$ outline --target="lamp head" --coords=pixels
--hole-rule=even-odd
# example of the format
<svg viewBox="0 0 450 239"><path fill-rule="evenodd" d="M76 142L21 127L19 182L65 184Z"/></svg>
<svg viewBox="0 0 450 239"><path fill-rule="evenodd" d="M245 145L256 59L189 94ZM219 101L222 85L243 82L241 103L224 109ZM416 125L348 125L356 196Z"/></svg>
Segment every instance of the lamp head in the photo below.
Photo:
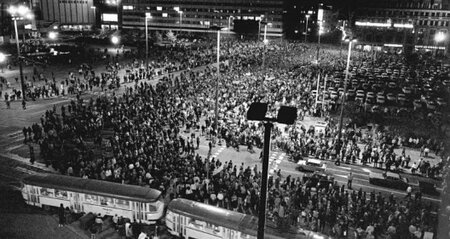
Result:
<svg viewBox="0 0 450 239"><path fill-rule="evenodd" d="M118 36L112 36L111 38L111 42L115 45L117 45L118 44L120 40Z"/></svg>
<svg viewBox="0 0 450 239"><path fill-rule="evenodd" d="M435 41L437 42L441 42L445 40L446 36L445 33L441 32L437 32L439 33L436 33L435 37Z"/></svg>
<svg viewBox="0 0 450 239"><path fill-rule="evenodd" d="M51 40L55 40L57 37L57 32L52 31L48 33L50 34L48 36Z"/></svg>
<svg viewBox="0 0 450 239"><path fill-rule="evenodd" d="M0 52L0 63L5 61L6 59L6 55Z"/></svg>

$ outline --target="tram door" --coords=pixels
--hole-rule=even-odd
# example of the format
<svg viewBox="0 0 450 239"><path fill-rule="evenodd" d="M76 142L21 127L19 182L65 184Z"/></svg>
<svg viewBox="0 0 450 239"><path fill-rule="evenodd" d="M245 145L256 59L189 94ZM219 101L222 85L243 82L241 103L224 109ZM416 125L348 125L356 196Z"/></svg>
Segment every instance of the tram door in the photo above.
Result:
<svg viewBox="0 0 450 239"><path fill-rule="evenodd" d="M81 212L82 210L81 206L80 197L79 193L70 193L71 195L71 205L76 212Z"/></svg>
<svg viewBox="0 0 450 239"><path fill-rule="evenodd" d="M177 219L178 221L176 223L176 231L179 232L181 237L184 237L186 234L186 227L185 229L186 222L186 218L184 217L185 216L179 215Z"/></svg>
<svg viewBox="0 0 450 239"><path fill-rule="evenodd" d="M29 187L30 190L28 191L30 192L29 201L35 206L39 205L39 197L37 195L38 193L37 192L38 188L37 190L34 186L26 186L23 188Z"/></svg>

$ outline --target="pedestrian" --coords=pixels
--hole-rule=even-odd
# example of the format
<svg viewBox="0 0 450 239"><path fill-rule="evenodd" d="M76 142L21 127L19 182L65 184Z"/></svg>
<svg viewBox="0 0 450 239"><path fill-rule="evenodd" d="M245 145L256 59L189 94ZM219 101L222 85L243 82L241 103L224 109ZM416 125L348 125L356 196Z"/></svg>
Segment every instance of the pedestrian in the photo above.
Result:
<svg viewBox="0 0 450 239"><path fill-rule="evenodd" d="M406 194L405 198L411 199L412 193L412 187L409 185L406 190L407 196Z"/></svg>
<svg viewBox="0 0 450 239"><path fill-rule="evenodd" d="M23 110L26 110L26 102L23 98L22 103Z"/></svg>
<svg viewBox="0 0 450 239"><path fill-rule="evenodd" d="M101 232L102 230L103 220L100 213L98 213L95 219L95 225L97 229L96 232L97 234Z"/></svg>
<svg viewBox="0 0 450 239"><path fill-rule="evenodd" d="M33 146L30 144L29 145L30 159L30 163L33 165L35 161L35 157L34 150Z"/></svg>
<svg viewBox="0 0 450 239"><path fill-rule="evenodd" d="M63 204L61 203L59 208L58 210L59 222L58 227L63 227L65 223L65 210Z"/></svg>
<svg viewBox="0 0 450 239"><path fill-rule="evenodd" d="M5 100L7 109L10 109L10 103L9 99L7 99Z"/></svg>
<svg viewBox="0 0 450 239"><path fill-rule="evenodd" d="M347 187L348 189L352 189L352 184L353 176L352 172L349 172L348 177Z"/></svg>

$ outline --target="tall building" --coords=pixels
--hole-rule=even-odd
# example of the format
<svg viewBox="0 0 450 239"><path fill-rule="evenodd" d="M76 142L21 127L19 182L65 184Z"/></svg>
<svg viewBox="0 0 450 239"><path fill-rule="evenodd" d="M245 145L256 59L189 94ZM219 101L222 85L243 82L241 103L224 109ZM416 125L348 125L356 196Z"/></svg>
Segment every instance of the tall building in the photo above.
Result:
<svg viewBox="0 0 450 239"><path fill-rule="evenodd" d="M60 25L60 30L77 31L90 30L95 23L96 13L96 9L93 0L38 0L39 4L38 3L39 11L41 16L40 20L42 20L46 22L57 23Z"/></svg>
<svg viewBox="0 0 450 239"><path fill-rule="evenodd" d="M148 26L150 30L169 30L196 31L200 32L205 31L214 25L229 28L233 30L235 26L234 22L253 21L258 22L260 32L263 32L264 27L260 22L267 22L267 36L282 36L283 30L283 0L277 0L193 0L188 1L182 0L165 1L163 0L122 0L118 17L118 26L124 29L139 29L143 30L145 27L145 13L150 14L152 18L148 19ZM106 21L103 17L102 25L106 26L112 21Z"/></svg>
<svg viewBox="0 0 450 239"><path fill-rule="evenodd" d="M432 50L437 48L443 50L449 43L449 37L450 7L449 0L378 0L376 1L366 1L357 11L355 15L355 32L360 42L382 46L405 47L413 49L428 49Z"/></svg>
<svg viewBox="0 0 450 239"><path fill-rule="evenodd" d="M284 28L286 37L293 39L301 39L311 41L318 41L319 35L323 36L332 32L337 28L337 15L330 1L326 0L286 0L285 3Z"/></svg>

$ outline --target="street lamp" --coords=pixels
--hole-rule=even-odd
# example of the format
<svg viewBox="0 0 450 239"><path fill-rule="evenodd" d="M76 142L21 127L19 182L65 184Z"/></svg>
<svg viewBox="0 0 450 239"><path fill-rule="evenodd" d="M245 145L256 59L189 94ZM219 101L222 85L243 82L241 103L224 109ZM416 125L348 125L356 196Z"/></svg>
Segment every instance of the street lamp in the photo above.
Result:
<svg viewBox="0 0 450 239"><path fill-rule="evenodd" d="M180 19L179 24L180 31L181 33L182 18L183 11L180 10L180 7L174 7L174 10L180 15Z"/></svg>
<svg viewBox="0 0 450 239"><path fill-rule="evenodd" d="M271 130L273 126L273 122L290 125L294 124L297 117L297 109L294 107L281 106L278 112L277 118L270 118L266 117L268 105L267 103L252 103L249 108L247 115L247 119L257 121L263 121L265 129L264 134L264 142L262 167L261 184L260 197L258 209L258 226L257 239L264 239L265 220L266 212L267 190L267 184L268 174L270 142L271 135Z"/></svg>
<svg viewBox="0 0 450 239"><path fill-rule="evenodd" d="M31 11L28 7L22 5L18 6L19 7L13 6L9 7L8 11L12 17L13 22L14 20L14 25L16 42L18 58L19 65L19 69L21 84L23 99L24 100L26 100L26 88L24 80L22 64L22 61L20 53L20 48L18 32L17 26L17 22L18 20L31 19L33 18Z"/></svg>
<svg viewBox="0 0 450 239"><path fill-rule="evenodd" d="M111 37L111 41L114 45L118 45L120 41L120 38L117 36L113 36Z"/></svg>
<svg viewBox="0 0 450 239"><path fill-rule="evenodd" d="M1 72L3 73L4 72L3 69L3 64L6 60L6 55L0 52L0 58Z"/></svg>
<svg viewBox="0 0 450 239"><path fill-rule="evenodd" d="M446 38L446 34L443 32L437 32L434 37L434 39L436 43L436 51L435 55L437 55L438 50L439 46L439 43L444 41ZM444 51L445 53L445 48Z"/></svg>
<svg viewBox="0 0 450 239"><path fill-rule="evenodd" d="M231 19L234 19L234 16L229 16L228 19L228 30L232 31L231 30Z"/></svg>
<svg viewBox="0 0 450 239"><path fill-rule="evenodd" d="M307 41L308 28L308 24L310 15L308 14L305 15L306 20L305 31L305 44Z"/></svg>
<svg viewBox="0 0 450 239"><path fill-rule="evenodd" d="M97 23L96 16L96 6L91 6L92 11L93 9L94 15L94 28L96 25L96 21Z"/></svg>
<svg viewBox="0 0 450 239"><path fill-rule="evenodd" d="M342 141L341 139L342 133L343 115L345 103L345 97L347 92L348 84L349 71L351 55L352 45L352 43L357 42L357 39L348 38L344 40L349 43L348 50L345 79L344 84L344 90L341 101L341 109L339 118L338 133L338 143L339 147L341 147ZM337 159L337 163L340 164L339 159Z"/></svg>
<svg viewBox="0 0 450 239"><path fill-rule="evenodd" d="M218 133L218 91L220 75L220 34L221 30L226 30L228 29L217 26L212 26L211 25L210 30L214 30L217 31L217 60L217 79L215 83L215 112L214 129L216 136Z"/></svg>
<svg viewBox="0 0 450 239"><path fill-rule="evenodd" d="M48 35L49 39L54 40L56 40L58 33L53 31L50 31Z"/></svg>
<svg viewBox="0 0 450 239"><path fill-rule="evenodd" d="M146 67L148 70L148 54L149 50L148 47L149 49L148 34L148 19L151 19L152 17L150 13L145 13L145 30L146 46Z"/></svg>
<svg viewBox="0 0 450 239"><path fill-rule="evenodd" d="M263 41L264 45L263 52L263 57L262 66L264 70L265 62L265 56L266 46L268 43L269 42L267 38L267 26L271 26L272 24L273 23L269 23L262 21L259 23L264 25L264 34L263 38L264 37Z"/></svg>

